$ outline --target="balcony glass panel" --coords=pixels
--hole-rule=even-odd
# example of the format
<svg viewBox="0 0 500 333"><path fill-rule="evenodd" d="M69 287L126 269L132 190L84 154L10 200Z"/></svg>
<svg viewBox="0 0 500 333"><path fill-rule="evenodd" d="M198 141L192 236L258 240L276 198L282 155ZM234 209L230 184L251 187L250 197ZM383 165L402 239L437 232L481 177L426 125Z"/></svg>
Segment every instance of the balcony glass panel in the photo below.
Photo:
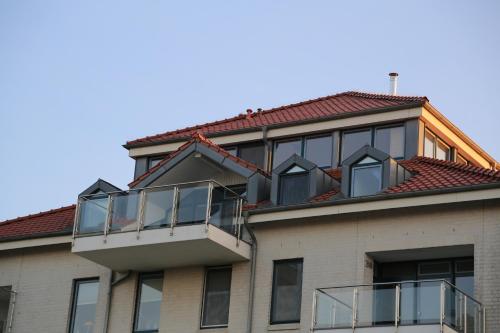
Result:
<svg viewBox="0 0 500 333"><path fill-rule="evenodd" d="M190 223L199 223L204 222L206 218L208 190L208 183L187 186L183 187L179 187L179 194L177 210L177 224Z"/></svg>
<svg viewBox="0 0 500 333"><path fill-rule="evenodd" d="M466 305L466 333L478 333L482 332L481 320L482 314L481 308L480 304L476 302L470 298L467 298Z"/></svg>
<svg viewBox="0 0 500 333"><path fill-rule="evenodd" d="M130 231L134 231L137 229L139 200L140 196L138 192L133 192L129 193L121 193L112 195L112 207L110 231L117 231L121 232Z"/></svg>
<svg viewBox="0 0 500 333"><path fill-rule="evenodd" d="M332 288L322 290L317 293L316 314L315 312L316 323L315 327L320 328L348 328L352 327L353 313L353 288Z"/></svg>
<svg viewBox="0 0 500 333"><path fill-rule="evenodd" d="M357 311L358 326L371 326L393 324L395 321L395 304L396 286L392 284L390 285L366 286L358 288L358 307Z"/></svg>
<svg viewBox="0 0 500 333"><path fill-rule="evenodd" d="M174 193L174 188L160 188L158 189L151 189L145 190L145 198L143 218L144 220L143 224L145 229L164 227L171 224Z"/></svg>
<svg viewBox="0 0 500 333"><path fill-rule="evenodd" d="M103 232L107 217L108 199L107 195L105 196L98 196L90 198L82 198L79 208L79 217L78 234L85 234Z"/></svg>
<svg viewBox="0 0 500 333"><path fill-rule="evenodd" d="M401 283L401 312L400 316L401 320L401 324L405 325L424 324L435 324L440 322L440 281L425 281L421 282L417 282Z"/></svg>
<svg viewBox="0 0 500 333"><path fill-rule="evenodd" d="M233 233L235 232L235 220L234 220L237 215L237 201L238 197L237 194L222 187L214 187L212 194L212 199L211 210L210 223L228 232Z"/></svg>

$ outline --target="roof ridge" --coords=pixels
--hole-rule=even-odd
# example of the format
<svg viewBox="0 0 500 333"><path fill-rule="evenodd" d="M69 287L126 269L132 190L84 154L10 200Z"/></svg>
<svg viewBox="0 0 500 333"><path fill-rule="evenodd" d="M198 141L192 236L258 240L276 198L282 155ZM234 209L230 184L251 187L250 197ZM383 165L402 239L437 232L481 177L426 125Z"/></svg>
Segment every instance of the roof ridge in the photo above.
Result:
<svg viewBox="0 0 500 333"><path fill-rule="evenodd" d="M143 137L138 139L127 141L125 146L136 143L158 138L168 134L177 134L188 131L196 130L205 127L218 125L238 120L249 120L257 116L264 115L287 109L322 101L341 96L348 96L372 99L384 99L394 101L409 101L415 99L424 99L428 101L427 97L423 96L413 96L389 95L357 91L344 91L346 92L341 92L307 100L283 105L263 110L259 109L260 110L247 114L239 114L235 116L219 120L211 121L201 124L164 132L149 136Z"/></svg>
<svg viewBox="0 0 500 333"><path fill-rule="evenodd" d="M43 211L36 213L18 217L11 219L0 221L0 227L15 222L17 222L33 218L49 215L57 213L63 211L72 209L76 207L76 204L71 204L73 205L63 206L59 208L51 209L47 211Z"/></svg>
<svg viewBox="0 0 500 333"><path fill-rule="evenodd" d="M466 165L451 161L442 160L428 157L419 156L415 156L410 160L416 160L424 163L451 168L462 171L467 172L478 175L487 176L500 179L500 171L496 171L489 169L472 165Z"/></svg>

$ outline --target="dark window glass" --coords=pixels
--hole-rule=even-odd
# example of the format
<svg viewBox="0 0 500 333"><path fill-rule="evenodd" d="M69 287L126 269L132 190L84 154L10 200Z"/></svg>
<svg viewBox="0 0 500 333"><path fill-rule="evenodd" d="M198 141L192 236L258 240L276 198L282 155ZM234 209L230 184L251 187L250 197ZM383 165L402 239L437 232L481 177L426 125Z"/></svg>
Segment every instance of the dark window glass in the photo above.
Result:
<svg viewBox="0 0 500 333"><path fill-rule="evenodd" d="M418 274L421 275L428 275L443 274L447 274L451 272L451 267L450 262L429 262L427 263L420 263L418 267Z"/></svg>
<svg viewBox="0 0 500 333"><path fill-rule="evenodd" d="M434 152L435 136L431 133L427 131L425 131L424 146L424 155L425 157L434 158Z"/></svg>
<svg viewBox="0 0 500 333"><path fill-rule="evenodd" d="M332 160L332 135L327 136L306 138L305 151L305 158L320 167L330 167Z"/></svg>
<svg viewBox="0 0 500 333"><path fill-rule="evenodd" d="M294 204L304 202L308 199L309 190L308 173L300 172L302 173L290 174L284 174L280 176L279 193L279 203L283 205Z"/></svg>
<svg viewBox="0 0 500 333"><path fill-rule="evenodd" d="M238 157L244 160L252 163L261 168L264 168L265 156L265 149L264 144L260 143L250 143L252 144L238 145Z"/></svg>
<svg viewBox="0 0 500 333"><path fill-rule="evenodd" d="M355 152L365 145L370 145L371 147L372 141L372 137L370 128L368 130L352 132L344 132L342 138L342 161L349 157Z"/></svg>
<svg viewBox="0 0 500 333"><path fill-rule="evenodd" d="M213 268L207 270L205 282L203 303L202 316L202 327L227 326L228 322L230 298L231 272L231 267L226 268Z"/></svg>
<svg viewBox="0 0 500 333"><path fill-rule="evenodd" d="M455 270L457 273L469 273L474 271L474 263L473 259L466 259L462 260L456 261Z"/></svg>
<svg viewBox="0 0 500 333"><path fill-rule="evenodd" d="M362 196L373 195L381 190L382 178L382 167L379 163L374 165L369 165L353 166L351 174L351 196L355 197L358 196Z"/></svg>
<svg viewBox="0 0 500 333"><path fill-rule="evenodd" d="M302 142L301 138L296 140L288 141L276 142L274 149L273 164L273 168L275 168L294 154L301 155L302 146Z"/></svg>
<svg viewBox="0 0 500 333"><path fill-rule="evenodd" d="M149 169L155 166L162 161L165 157L166 156L158 156L156 157L152 157L148 159L148 169Z"/></svg>
<svg viewBox="0 0 500 333"><path fill-rule="evenodd" d="M285 323L300 322L302 287L303 259L295 259L293 260L274 261L274 266L272 294L271 324Z"/></svg>
<svg viewBox="0 0 500 333"><path fill-rule="evenodd" d="M234 156L237 156L237 147L233 146L234 147L225 147L224 149L229 153Z"/></svg>
<svg viewBox="0 0 500 333"><path fill-rule="evenodd" d="M136 315L135 319L134 332L155 332L159 330L160 310L162 300L163 276L160 274L146 274L140 276L138 292L136 303Z"/></svg>
<svg viewBox="0 0 500 333"><path fill-rule="evenodd" d="M96 307L98 296L99 281L97 280L79 280L75 281L72 305L72 310L70 324L70 333L78 333L93 332L95 328Z"/></svg>
<svg viewBox="0 0 500 333"><path fill-rule="evenodd" d="M382 128L376 129L375 138L375 148L376 148L388 154L394 158L400 158L404 157L405 130L403 126L397 126L399 127Z"/></svg>

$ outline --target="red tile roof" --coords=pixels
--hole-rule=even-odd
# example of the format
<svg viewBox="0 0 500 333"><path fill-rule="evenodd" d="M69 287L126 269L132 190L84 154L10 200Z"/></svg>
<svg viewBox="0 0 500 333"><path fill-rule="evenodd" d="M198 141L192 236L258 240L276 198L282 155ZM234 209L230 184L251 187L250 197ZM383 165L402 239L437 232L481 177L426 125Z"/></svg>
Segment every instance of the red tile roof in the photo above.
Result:
<svg viewBox="0 0 500 333"><path fill-rule="evenodd" d="M136 178L133 182L129 183L129 187L133 187L138 184L143 180L153 173L188 147L194 143L200 143L223 156L230 159L236 163L252 171L261 173L266 176L269 174L252 163L244 160L231 154L202 135L202 134L196 132L191 135L191 140L180 146L178 149L167 156L156 165L150 169L144 174Z"/></svg>
<svg viewBox="0 0 500 333"><path fill-rule="evenodd" d="M478 185L495 184L500 185L500 172L473 166L467 166L451 162L422 157L416 157L410 160L399 161L399 163L412 173L411 177L401 184L388 188L383 192L388 194L411 193L422 191L442 189L448 189ZM71 234L75 211L74 205L35 214L6 221L0 223L0 241L4 241L25 238L34 238L48 235ZM336 201L335 197L339 192L339 188L335 188L310 200L313 203L317 202ZM246 211L270 206L270 202L266 200L256 205L249 205L245 206ZM330 174L338 176L338 169L332 169ZM201 135L195 140L203 140Z"/></svg>
<svg viewBox="0 0 500 333"><path fill-rule="evenodd" d="M449 161L446 161L423 157L415 157L409 160L400 161L401 165L414 175L401 184L386 189L384 193L403 193L459 187L485 184L500 183L500 171L495 171L470 165L464 165Z"/></svg>
<svg viewBox="0 0 500 333"><path fill-rule="evenodd" d="M193 134L197 132L207 136L232 131L256 129L263 126L281 125L309 120L317 120L333 118L365 111L378 111L382 112L389 108L403 108L423 104L429 100L425 97L398 96L357 92L350 91L279 107L240 115L226 119L146 137L126 142L127 148L187 139Z"/></svg>
<svg viewBox="0 0 500 333"><path fill-rule="evenodd" d="M9 240L25 238L34 238L47 235L62 234L66 233L71 234L73 226L75 210L75 205L72 205L43 212L5 221L0 223L0 241L4 241Z"/></svg>

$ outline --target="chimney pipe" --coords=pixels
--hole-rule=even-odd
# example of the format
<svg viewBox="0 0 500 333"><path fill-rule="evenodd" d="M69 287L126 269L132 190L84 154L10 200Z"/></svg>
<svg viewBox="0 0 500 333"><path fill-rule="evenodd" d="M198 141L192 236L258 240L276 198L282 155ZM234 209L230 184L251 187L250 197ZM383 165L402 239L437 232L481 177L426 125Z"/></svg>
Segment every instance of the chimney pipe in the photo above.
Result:
<svg viewBox="0 0 500 333"><path fill-rule="evenodd" d="M392 73L389 73L390 83L390 87L389 94L392 95L397 95L397 89L398 77L398 73L394 72L390 72Z"/></svg>

